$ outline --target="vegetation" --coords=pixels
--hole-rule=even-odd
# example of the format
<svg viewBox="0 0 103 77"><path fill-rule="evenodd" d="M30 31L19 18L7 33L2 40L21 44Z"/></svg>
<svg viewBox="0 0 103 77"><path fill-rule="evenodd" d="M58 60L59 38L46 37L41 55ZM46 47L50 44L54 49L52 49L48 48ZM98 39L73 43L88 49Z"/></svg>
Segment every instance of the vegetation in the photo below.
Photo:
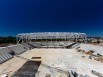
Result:
<svg viewBox="0 0 103 77"><path fill-rule="evenodd" d="M1 35L0 40L0 44L6 44L4 43L8 44L7 43L15 44L16 42L16 37L11 36L3 37Z"/></svg>

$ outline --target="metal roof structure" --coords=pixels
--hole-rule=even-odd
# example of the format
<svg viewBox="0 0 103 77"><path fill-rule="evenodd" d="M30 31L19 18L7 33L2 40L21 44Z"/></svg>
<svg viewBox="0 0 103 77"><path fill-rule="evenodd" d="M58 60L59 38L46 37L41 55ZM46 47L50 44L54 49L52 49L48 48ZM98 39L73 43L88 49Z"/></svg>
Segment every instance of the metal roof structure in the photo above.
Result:
<svg viewBox="0 0 103 77"><path fill-rule="evenodd" d="M17 37L17 43L21 42L19 41L25 42L29 42L33 39L36 39L34 40L39 39L67 39L65 40L70 39L79 39L79 38L83 39L87 38L87 37L86 33L82 33L70 32L35 32L33 33L23 33L17 34L16 39Z"/></svg>

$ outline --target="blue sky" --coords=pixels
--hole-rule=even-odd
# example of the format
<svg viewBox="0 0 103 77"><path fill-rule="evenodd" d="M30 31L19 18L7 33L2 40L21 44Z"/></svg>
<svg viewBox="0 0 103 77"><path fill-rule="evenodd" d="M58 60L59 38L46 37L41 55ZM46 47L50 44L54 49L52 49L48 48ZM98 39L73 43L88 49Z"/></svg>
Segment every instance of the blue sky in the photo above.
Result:
<svg viewBox="0 0 103 77"><path fill-rule="evenodd" d="M2 35L6 36L11 35L15 36L18 33L36 32L62 32L60 31L67 32L84 32L88 34L88 35L97 36L103 36L103 0L0 0L0 35Z"/></svg>

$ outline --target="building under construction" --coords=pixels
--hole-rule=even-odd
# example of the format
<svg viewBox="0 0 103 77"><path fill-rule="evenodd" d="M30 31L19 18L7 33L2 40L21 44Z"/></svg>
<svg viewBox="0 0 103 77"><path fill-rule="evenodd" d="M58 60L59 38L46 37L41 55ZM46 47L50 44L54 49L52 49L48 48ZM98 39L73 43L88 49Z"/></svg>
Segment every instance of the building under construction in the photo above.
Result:
<svg viewBox="0 0 103 77"><path fill-rule="evenodd" d="M82 33L66 32L36 32L34 33L23 33L17 34L17 43L18 44L5 47L1 47L0 50L0 77L103 77L103 61L102 47L98 46L91 45L86 43L87 37L86 33ZM100 48L97 50L95 49ZM100 49L102 50L99 50Z"/></svg>

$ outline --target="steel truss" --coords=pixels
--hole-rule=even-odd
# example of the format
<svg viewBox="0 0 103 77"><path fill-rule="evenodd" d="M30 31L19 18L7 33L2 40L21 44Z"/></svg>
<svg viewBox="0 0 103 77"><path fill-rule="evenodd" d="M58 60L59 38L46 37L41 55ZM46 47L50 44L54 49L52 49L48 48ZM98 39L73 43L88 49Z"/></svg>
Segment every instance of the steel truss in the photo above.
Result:
<svg viewBox="0 0 103 77"><path fill-rule="evenodd" d="M64 41L69 41L71 39L81 39L85 40L87 37L86 33L82 33L68 32L36 32L32 33L23 33L17 34L16 39L17 37L17 43L23 42L21 43L30 42L33 40L37 41L36 40L38 39L42 41L42 39L48 40L47 39L51 40L56 39L54 40L62 39Z"/></svg>

